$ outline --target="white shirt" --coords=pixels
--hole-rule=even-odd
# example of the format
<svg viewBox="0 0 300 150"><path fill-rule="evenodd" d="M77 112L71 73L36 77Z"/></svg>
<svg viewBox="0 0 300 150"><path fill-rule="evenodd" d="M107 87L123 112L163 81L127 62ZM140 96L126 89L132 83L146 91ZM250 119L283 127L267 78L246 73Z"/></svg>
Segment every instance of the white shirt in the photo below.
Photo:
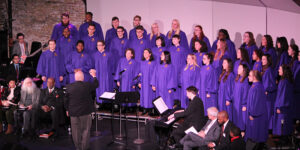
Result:
<svg viewBox="0 0 300 150"><path fill-rule="evenodd" d="M217 118L213 120L212 120L209 125L208 125L204 131L205 135L207 134L209 130L212 126L217 120Z"/></svg>
<svg viewBox="0 0 300 150"><path fill-rule="evenodd" d="M51 89L49 89L49 93L52 93L54 91L54 87Z"/></svg>
<svg viewBox="0 0 300 150"><path fill-rule="evenodd" d="M19 43L21 50L21 54L22 52L21 56L25 55L25 46L24 45L26 44L22 43Z"/></svg>
<svg viewBox="0 0 300 150"><path fill-rule="evenodd" d="M12 100L14 96L14 89L16 88L11 88L10 91L10 93L8 97L7 96L7 100Z"/></svg>

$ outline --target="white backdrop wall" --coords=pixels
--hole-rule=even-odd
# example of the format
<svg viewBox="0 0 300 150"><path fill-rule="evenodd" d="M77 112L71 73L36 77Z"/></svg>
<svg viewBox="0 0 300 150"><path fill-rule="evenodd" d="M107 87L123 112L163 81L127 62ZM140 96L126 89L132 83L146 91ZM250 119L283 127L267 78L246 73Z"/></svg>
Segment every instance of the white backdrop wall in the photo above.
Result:
<svg viewBox="0 0 300 150"><path fill-rule="evenodd" d="M232 42L233 40L238 48L242 42L242 37L244 32L249 31L253 32L257 41L257 45L260 46L261 36L267 33L273 36L274 44L277 36L286 36L289 42L292 38L299 45L300 37L300 14L268 8L267 10L263 7L254 6L219 2L202 0L87 0L87 11L93 12L94 16L94 20L98 22L102 25L103 31L105 33L107 29L111 28L111 18L117 15L120 19L120 24L126 28L128 32L133 28L132 21L134 16L138 15L142 16L142 24L149 33L151 29L151 24L157 22L162 33L166 34L171 27L171 21L175 18L179 20L181 24L181 29L186 33L189 40L192 36L193 28L196 24L200 24L203 27L205 35L210 39L211 44L216 38L218 29L223 28L228 29Z"/></svg>

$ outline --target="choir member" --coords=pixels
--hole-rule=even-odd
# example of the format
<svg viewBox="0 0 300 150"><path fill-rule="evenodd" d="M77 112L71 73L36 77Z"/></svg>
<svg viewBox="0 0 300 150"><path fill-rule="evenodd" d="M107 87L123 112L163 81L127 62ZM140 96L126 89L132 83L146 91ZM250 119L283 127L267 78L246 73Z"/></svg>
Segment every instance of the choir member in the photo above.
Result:
<svg viewBox="0 0 300 150"><path fill-rule="evenodd" d="M197 59L195 55L193 54L189 54L186 59L187 63L186 68L185 66L181 72L181 76L179 82L179 84L181 88L181 98L180 96L181 104L181 108L187 109L189 103L189 99L187 97L186 92L185 88L186 89L191 86L193 86L197 88L198 89L200 89L200 68L198 64L197 63Z"/></svg>
<svg viewBox="0 0 300 150"><path fill-rule="evenodd" d="M135 60L138 62L140 62L142 58L142 56L143 50L149 48L150 44L149 46L149 41L145 35L144 37L144 33L145 31L143 26L140 25L138 26L134 29L136 32L136 36L135 38L131 38L129 41L128 49L129 48L130 48L134 49L135 53Z"/></svg>
<svg viewBox="0 0 300 150"><path fill-rule="evenodd" d="M265 35L262 37L261 46L259 49L265 54L267 54L271 55L273 62L277 62L277 55L273 45L273 40L271 36L269 35ZM275 68L276 63L274 63L272 67Z"/></svg>
<svg viewBox="0 0 300 150"><path fill-rule="evenodd" d="M156 38L160 36L164 39L165 39L165 35L160 32L159 28L158 23L153 23L151 27L151 33L148 34L147 37L150 42L150 48L155 47L156 47Z"/></svg>
<svg viewBox="0 0 300 150"><path fill-rule="evenodd" d="M63 34L62 34L64 29L67 28L69 28L71 33L71 36L75 38L76 39L78 39L78 31L76 27L75 25L74 27L74 25L70 23L69 14L67 13L63 13L61 16L61 23L56 24L53 29L51 37L52 40L56 40L60 38Z"/></svg>
<svg viewBox="0 0 300 150"><path fill-rule="evenodd" d="M175 35L179 35L181 43L180 42L181 46L182 46L187 50L189 50L189 48L186 33L181 30L180 29L180 25L179 20L175 19L173 19L172 22L171 30L167 32L166 37L166 46L168 47L172 46L172 37Z"/></svg>
<svg viewBox="0 0 300 150"><path fill-rule="evenodd" d="M100 40L104 40L100 38L95 34L96 28L94 24L89 24L87 30L88 30L88 34L81 38L84 42L84 46L85 52L89 54L90 55L91 55L97 51L96 46L97 48L97 41Z"/></svg>
<svg viewBox="0 0 300 150"><path fill-rule="evenodd" d="M88 32L88 28L90 24L94 24L95 26L95 36L99 38L99 40L104 40L103 32L100 24L94 21L93 20L93 13L89 12L87 12L85 16L85 21L79 28L79 39L83 40L81 39L83 38L89 34Z"/></svg>
<svg viewBox="0 0 300 150"><path fill-rule="evenodd" d="M93 61L94 65L93 63L94 68L96 71L96 76L98 80L99 84L98 88L96 90L96 96L97 98L103 94L105 92L113 91L113 79L112 72L114 72L113 68L112 66L114 65L112 60L112 56L110 52L107 52L105 43L102 39L101 41L97 41L97 50L99 50L92 55ZM96 100L101 103L103 101L100 101Z"/></svg>
<svg viewBox="0 0 300 150"><path fill-rule="evenodd" d="M156 43L155 47L153 47L151 48L153 53L154 60L158 63L160 63L160 57L163 51L167 50L166 49L165 41L163 37L159 36L157 37L156 38L155 43Z"/></svg>
<svg viewBox="0 0 300 150"><path fill-rule="evenodd" d="M296 97L300 97L300 56L298 51L298 60L296 66L297 64L297 67L294 73L293 72L294 78L294 94L295 92L294 96ZM293 107L294 105L293 111L294 109L294 118L298 120L300 119L300 108L299 110L300 104L300 100L298 99L294 99L294 103Z"/></svg>
<svg viewBox="0 0 300 150"><path fill-rule="evenodd" d="M232 109L233 93L235 76L233 72L233 66L232 62L230 58L225 58L222 65L223 67L223 69L221 75L220 75L218 80L219 80L218 99L218 107L220 111L224 111L223 110L227 111L230 120L232 120L232 114L233 110Z"/></svg>
<svg viewBox="0 0 300 150"><path fill-rule="evenodd" d="M263 55L262 51L258 50L254 50L252 56L253 61L255 61L254 65L253 66L252 70L256 70L260 72L262 71L262 61L261 63L262 55Z"/></svg>
<svg viewBox="0 0 300 150"><path fill-rule="evenodd" d="M160 58L161 61L159 65L156 66L155 70L150 83L152 86L152 90L156 92L156 96L158 96L162 97L168 108L168 109L172 109L174 104L174 91L177 87L177 74L175 73L175 69L171 62L171 55L169 51L163 51Z"/></svg>
<svg viewBox="0 0 300 150"><path fill-rule="evenodd" d="M249 68L248 67L246 64L240 64L238 68L238 72L236 77L235 80L234 88L233 93L233 110L232 112L233 116L232 120L236 126L237 126L243 131L245 131L245 123L247 118L245 118L246 116L246 112L247 100L248 92L250 87L248 81Z"/></svg>
<svg viewBox="0 0 300 150"><path fill-rule="evenodd" d="M228 56L230 57L233 62L235 62L236 56L236 52L235 45L230 39L230 37L227 30L225 29L220 29L218 33L218 37L217 40L215 40L212 46L211 51L212 51L216 52L218 48L218 41L221 40L225 40L227 45L228 52Z"/></svg>
<svg viewBox="0 0 300 150"><path fill-rule="evenodd" d="M155 97L155 93L152 89L150 84L152 76L154 75L154 71L157 63L154 60L153 54L151 50L152 49L145 49L143 52L143 57L141 62L139 71L140 81L138 85L140 89L140 95L141 93L140 100L141 107L143 107L145 111L143 112L150 112L150 109L154 108L152 102Z"/></svg>
<svg viewBox="0 0 300 150"><path fill-rule="evenodd" d="M119 18L115 16L112 19L112 24L111 22L112 27L113 28L111 28L106 31L105 38L105 43L107 44L105 44L107 48L110 48L111 43L114 38L118 37L117 34L117 30L119 26ZM128 37L126 29L124 29L124 36L127 38ZM105 49L108 50L110 49ZM123 52L122 54L124 54Z"/></svg>
<svg viewBox="0 0 300 150"><path fill-rule="evenodd" d="M244 48L239 48L237 51L237 59L234 64L234 74L237 75L238 70L238 66L241 64L245 64L249 67L247 68L250 68L249 56L247 50Z"/></svg>
<svg viewBox="0 0 300 150"><path fill-rule="evenodd" d="M247 108L246 106L247 111L246 132L244 137L247 142L246 145L249 149L253 149L255 146L260 147L257 149L262 149L263 143L267 141L268 135L268 121L267 117L266 100L266 96L264 92L264 88L262 83L261 82L261 74L260 72L256 70L252 70L249 74L249 81L253 83L252 84L250 89L248 93L247 104Z"/></svg>
<svg viewBox="0 0 300 150"><path fill-rule="evenodd" d="M69 28L65 28L63 31L63 36L56 41L57 48L62 56L63 61L62 61L63 63L65 59L68 55L69 54L74 51L75 51L76 47L76 42L77 42L75 38L70 35L70 31Z"/></svg>
<svg viewBox="0 0 300 150"><path fill-rule="evenodd" d="M279 82L277 95L276 98L274 109L274 115L273 134L276 135L289 135L293 132L293 128L292 117L293 116L292 107L294 99L293 78L292 72L290 68L286 65L281 65L283 66L280 66L278 71L281 78Z"/></svg>
<svg viewBox="0 0 300 150"><path fill-rule="evenodd" d="M84 81L91 81L91 77L89 73L89 70L93 67L91 58L89 54L85 52L84 47L84 43L82 40L78 40L76 44L76 51L74 51L69 54L65 63L66 69L69 75L69 83L71 83L75 82L74 74L78 71L82 71L84 74Z"/></svg>
<svg viewBox="0 0 300 150"><path fill-rule="evenodd" d="M299 53L299 49L297 45L295 44L291 44L288 49L288 53L291 58L291 60L288 65L289 65L293 73L294 74L295 74L297 67L297 65L298 61L297 61Z"/></svg>
<svg viewBox="0 0 300 150"><path fill-rule="evenodd" d="M135 16L134 16L133 20L133 24L134 28L130 30L129 35L129 40L133 40L137 38L136 32L136 28L139 26L141 26L141 18L142 20L141 16L137 15ZM147 38L145 37L147 37L147 33L146 29L143 28L143 37Z"/></svg>
<svg viewBox="0 0 300 150"><path fill-rule="evenodd" d="M38 63L36 72L41 76L42 76L43 84L43 86L41 87L46 88L47 86L47 79L51 77L52 78L54 78L57 82L56 87L59 88L61 87L61 84L59 84L63 81L64 71L64 63L62 62L61 55L57 49L55 40L49 40L48 45L49 43L49 49L43 52L40 57Z"/></svg>
<svg viewBox="0 0 300 150"><path fill-rule="evenodd" d="M290 61L290 59L287 51L288 51L289 46L287 41L286 37L282 36L284 37L278 37L276 41L276 52L278 55L276 65L276 70L278 70L280 66L284 64L288 64Z"/></svg>
<svg viewBox="0 0 300 150"><path fill-rule="evenodd" d="M205 42L207 47L208 51L210 51L211 47L209 39L206 37L204 33L201 25L197 25L194 27L194 31L193 36L190 41L190 49L192 50L196 49L193 47L195 46L194 43L197 39L198 40Z"/></svg>
<svg viewBox="0 0 300 150"><path fill-rule="evenodd" d="M203 100L205 111L206 113L207 108L212 107L217 107L217 101L218 83L218 76L215 69L212 65L213 59L213 55L210 53L205 53L203 57L203 61L204 67L203 65L200 69L200 86L199 97Z"/></svg>
<svg viewBox="0 0 300 150"><path fill-rule="evenodd" d="M217 49L215 53L213 63L213 67L216 69L218 77L221 74L222 70L223 59L228 58L230 58L229 55L227 43L225 40L220 39L219 41L218 39L217 45Z"/></svg>
<svg viewBox="0 0 300 150"><path fill-rule="evenodd" d="M266 107L268 115L268 119L269 129L272 129L272 120L273 116L274 104L276 97L276 89L277 91L276 78L275 73L272 67L272 59L270 55L268 54L264 54L262 57L262 81L265 91L266 99L266 103L267 107Z"/></svg>
<svg viewBox="0 0 300 150"><path fill-rule="evenodd" d="M245 48L247 50L249 58L250 65L252 66L252 55L254 50L258 49L258 48L255 41L253 33L248 31L249 32L245 32L243 36L243 45L242 43L241 48Z"/></svg>
<svg viewBox="0 0 300 150"><path fill-rule="evenodd" d="M14 54L18 55L21 60L20 59L20 63L24 63L27 57L30 53L29 52L28 46L28 42L27 42L24 40L25 36L23 33L18 33L16 37L17 39L18 40L14 43L12 53L13 56Z"/></svg>
<svg viewBox="0 0 300 150"><path fill-rule="evenodd" d="M204 41L196 40L193 42L194 46L193 44L193 49L194 53L197 58L197 63L200 67L204 65L203 64L202 62L204 54L206 54L208 51L207 45Z"/></svg>

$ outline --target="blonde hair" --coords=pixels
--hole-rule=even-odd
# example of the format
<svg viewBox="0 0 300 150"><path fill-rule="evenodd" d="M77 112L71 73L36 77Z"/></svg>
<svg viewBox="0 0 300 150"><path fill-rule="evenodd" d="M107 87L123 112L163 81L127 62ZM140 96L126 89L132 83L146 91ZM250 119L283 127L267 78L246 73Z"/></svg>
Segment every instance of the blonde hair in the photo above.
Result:
<svg viewBox="0 0 300 150"><path fill-rule="evenodd" d="M197 64L197 57L193 54L188 54L187 57L190 56L191 56L191 57L193 61L193 66L198 67L200 66ZM187 64L184 70L187 70L189 65L190 64Z"/></svg>
<svg viewBox="0 0 300 150"><path fill-rule="evenodd" d="M179 35L180 31L180 24L178 19L173 19L172 22L174 22L174 21L178 24L178 28L176 29L175 34ZM173 29L171 29L168 34L168 38L171 38Z"/></svg>
<svg viewBox="0 0 300 150"><path fill-rule="evenodd" d="M150 40L152 40L152 39L155 34L153 33L153 29L150 34ZM151 27L151 30L155 24L158 28L159 27L158 24L159 23L153 23ZM158 29L158 34L156 34L157 37L160 36L161 33L160 33Z"/></svg>

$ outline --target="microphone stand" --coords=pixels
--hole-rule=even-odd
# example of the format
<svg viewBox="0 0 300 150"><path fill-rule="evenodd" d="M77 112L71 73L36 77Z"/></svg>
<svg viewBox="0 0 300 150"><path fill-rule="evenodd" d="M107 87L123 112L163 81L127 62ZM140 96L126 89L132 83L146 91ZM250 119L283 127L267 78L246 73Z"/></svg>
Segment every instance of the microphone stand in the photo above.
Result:
<svg viewBox="0 0 300 150"><path fill-rule="evenodd" d="M138 126L137 130L138 138L134 140L134 142L132 143L139 144L143 144L144 143L144 139L141 139L140 136L140 130L139 121L139 117L138 113L139 111L139 107L140 103L137 103L138 107L137 105L137 114L136 112L137 116L137 128Z"/></svg>

